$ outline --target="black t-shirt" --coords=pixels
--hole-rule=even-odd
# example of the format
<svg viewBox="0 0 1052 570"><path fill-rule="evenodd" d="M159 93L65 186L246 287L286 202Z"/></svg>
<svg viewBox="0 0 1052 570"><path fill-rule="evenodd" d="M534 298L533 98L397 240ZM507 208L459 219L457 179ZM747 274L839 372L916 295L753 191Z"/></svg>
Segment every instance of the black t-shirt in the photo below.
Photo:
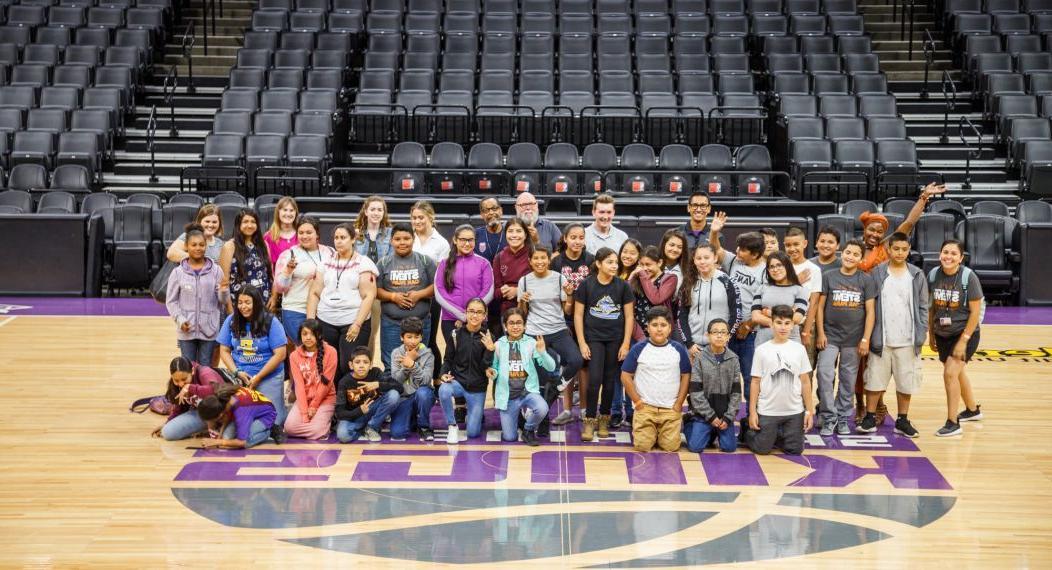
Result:
<svg viewBox="0 0 1052 570"><path fill-rule="evenodd" d="M584 305L584 337L590 341L607 341L622 340L624 336L624 305L635 302L635 297L627 282L616 277L606 285L601 284L596 276L589 276L576 290L574 299Z"/></svg>
<svg viewBox="0 0 1052 570"><path fill-rule="evenodd" d="M579 286L590 274L590 266L594 261L594 256L586 252L582 252L582 254L578 259L573 260L564 255L559 255L553 258L551 266L552 270L562 274L565 280L573 285L575 291Z"/></svg>
<svg viewBox="0 0 1052 570"><path fill-rule="evenodd" d="M525 385L527 378L526 368L520 352L518 342L511 342L509 350L509 366L508 370L509 392L509 399L517 399L522 397L525 393Z"/></svg>

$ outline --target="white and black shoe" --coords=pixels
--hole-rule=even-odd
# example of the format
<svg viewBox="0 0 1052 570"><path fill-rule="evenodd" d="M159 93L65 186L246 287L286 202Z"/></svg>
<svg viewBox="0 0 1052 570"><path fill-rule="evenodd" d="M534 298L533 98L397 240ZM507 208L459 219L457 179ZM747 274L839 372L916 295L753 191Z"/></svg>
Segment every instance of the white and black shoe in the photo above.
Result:
<svg viewBox="0 0 1052 570"><path fill-rule="evenodd" d="M896 419L894 433L911 438L918 438L920 434L906 417L900 417ZM959 423L958 428L959 430Z"/></svg>
<svg viewBox="0 0 1052 570"><path fill-rule="evenodd" d="M963 430L961 428L959 423L955 423L947 420L943 427L936 431L935 435L938 437L948 437L959 436L963 434Z"/></svg>
<svg viewBox="0 0 1052 570"><path fill-rule="evenodd" d="M967 410L963 411L958 414L957 419L958 423L962 422L975 421L979 421L983 419L983 415L981 411L981 407L978 403L975 410Z"/></svg>

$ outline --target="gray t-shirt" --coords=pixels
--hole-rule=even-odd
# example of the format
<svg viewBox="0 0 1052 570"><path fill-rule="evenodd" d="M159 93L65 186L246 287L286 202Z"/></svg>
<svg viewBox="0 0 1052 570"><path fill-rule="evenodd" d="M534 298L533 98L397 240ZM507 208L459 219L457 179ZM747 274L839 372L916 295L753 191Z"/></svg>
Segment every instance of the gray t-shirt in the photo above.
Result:
<svg viewBox="0 0 1052 570"><path fill-rule="evenodd" d="M205 257L214 261L218 263L222 248L225 242L220 238L214 237L211 244L206 244ZM185 247L186 236L185 232L179 235L176 241L182 241Z"/></svg>
<svg viewBox="0 0 1052 570"><path fill-rule="evenodd" d="M722 267L723 271L738 285L741 298L741 306L746 310L752 307L755 297L761 293L762 286L766 280L766 267L762 262L753 267L748 266L741 259L729 254L724 257Z"/></svg>
<svg viewBox="0 0 1052 570"><path fill-rule="evenodd" d="M407 257L401 257L393 252L379 261L377 267L379 272L378 287L390 292L408 292L422 290L433 284L436 268L434 262L426 255L416 252L412 252ZM399 321L407 317L429 318L431 299L422 299L411 308L407 310L392 302L381 302L381 310L384 316Z"/></svg>
<svg viewBox="0 0 1052 570"><path fill-rule="evenodd" d="M840 347L848 347L857 345L863 337L865 321L865 302L876 297L878 293L876 283L871 276L858 270L851 275L845 275L839 270L833 270L823 273L824 319L824 332L829 344Z"/></svg>
<svg viewBox="0 0 1052 570"><path fill-rule="evenodd" d="M936 272L931 287L932 304L930 309L933 313L934 330L935 334L941 337L952 337L960 334L964 331L970 312L968 301L984 298L981 284L975 272L971 271L966 289L967 299L965 299L965 288L961 281L964 270L960 267L955 275L949 276L939 267ZM949 326L941 326L940 319L948 317L952 320Z"/></svg>
<svg viewBox="0 0 1052 570"><path fill-rule="evenodd" d="M713 278L709 280L703 280L700 276L691 291L691 305L687 310L691 336L695 344L706 347L709 343L707 332L708 323L718 318L733 324L734 316L729 314L728 307L727 290L717 277L720 273L714 273Z"/></svg>
<svg viewBox="0 0 1052 570"><path fill-rule="evenodd" d="M821 272L825 272L834 269L839 269L841 266L841 262L839 257L837 257L831 262L827 264L824 264L820 261L819 256L816 255L808 260L812 262L820 268Z"/></svg>
<svg viewBox="0 0 1052 570"><path fill-rule="evenodd" d="M531 297L526 325L526 334L532 336L553 334L567 328L564 314L562 308L562 303L567 297L562 287L565 281L561 273L554 271L549 271L547 276L539 279L532 271L518 280L518 299L521 301L525 293L530 293Z"/></svg>
<svg viewBox="0 0 1052 570"><path fill-rule="evenodd" d="M762 287L760 295L755 298L750 310L760 310L764 308L771 308L781 305L786 305L791 307L802 315L806 315L808 304L808 294L804 287L799 285L780 286L768 283ZM769 340L774 336L770 327L759 327L757 331L757 336L755 342L758 345ZM799 326L795 325L790 334L790 339L799 342L800 338Z"/></svg>

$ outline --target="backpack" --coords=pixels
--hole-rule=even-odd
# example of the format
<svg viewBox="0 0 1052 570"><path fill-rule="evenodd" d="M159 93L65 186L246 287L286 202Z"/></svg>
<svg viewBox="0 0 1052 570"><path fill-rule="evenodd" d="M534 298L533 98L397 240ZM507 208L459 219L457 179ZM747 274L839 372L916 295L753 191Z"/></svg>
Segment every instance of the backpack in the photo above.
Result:
<svg viewBox="0 0 1052 570"><path fill-rule="evenodd" d="M963 300L967 302L968 297L967 290L972 271L968 266L961 265L960 270L961 284ZM929 287L934 287L936 278L941 267L934 267L928 274ZM979 324L982 324L985 316L986 306L985 296L980 299Z"/></svg>
<svg viewBox="0 0 1052 570"><path fill-rule="evenodd" d="M533 274L531 273L524 276L523 281L522 293L528 292L528 281L527 277ZM562 274L560 270L559 272L555 272L559 277L559 284L560 294L562 291L563 285L565 277ZM527 303L523 312L528 318L529 312L529 304ZM561 294L560 296L560 303L561 301Z"/></svg>
<svg viewBox="0 0 1052 570"><path fill-rule="evenodd" d="M147 409L162 416L168 416L173 406L164 395L141 398L133 402L129 408L129 412L140 413L144 413Z"/></svg>

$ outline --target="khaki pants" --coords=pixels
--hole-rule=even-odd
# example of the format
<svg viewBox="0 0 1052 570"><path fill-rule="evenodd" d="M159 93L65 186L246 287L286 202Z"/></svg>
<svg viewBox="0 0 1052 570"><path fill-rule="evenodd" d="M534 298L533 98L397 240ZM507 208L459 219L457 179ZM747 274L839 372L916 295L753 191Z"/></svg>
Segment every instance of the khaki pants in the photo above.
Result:
<svg viewBox="0 0 1052 570"><path fill-rule="evenodd" d="M644 403L640 408L636 409L633 418L633 434L634 450L642 452L648 452L656 446L665 451L676 452L681 446L682 412L669 408L660 408Z"/></svg>

